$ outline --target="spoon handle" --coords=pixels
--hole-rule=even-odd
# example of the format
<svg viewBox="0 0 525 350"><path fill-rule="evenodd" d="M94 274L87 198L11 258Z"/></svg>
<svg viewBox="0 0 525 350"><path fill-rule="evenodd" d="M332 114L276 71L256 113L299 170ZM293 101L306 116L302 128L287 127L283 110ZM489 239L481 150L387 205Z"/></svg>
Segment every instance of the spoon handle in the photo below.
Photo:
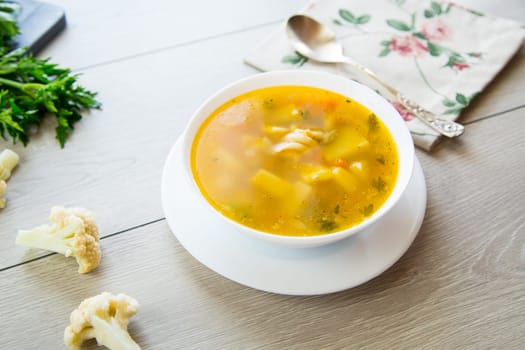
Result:
<svg viewBox="0 0 525 350"><path fill-rule="evenodd" d="M410 100L405 96L399 92L397 92L396 97L399 102L407 109L425 124L441 134L445 136L450 138L457 137L463 134L464 130L464 126L456 122L438 117L431 112L423 108L418 104Z"/></svg>
<svg viewBox="0 0 525 350"><path fill-rule="evenodd" d="M409 99L394 88L380 79L377 75L367 68L347 57L344 57L342 61L358 69L380 84L394 96L396 97L397 101L401 104L414 115L425 124L442 135L451 138L462 135L464 131L464 126L451 120L440 118L433 113L425 109L413 101Z"/></svg>

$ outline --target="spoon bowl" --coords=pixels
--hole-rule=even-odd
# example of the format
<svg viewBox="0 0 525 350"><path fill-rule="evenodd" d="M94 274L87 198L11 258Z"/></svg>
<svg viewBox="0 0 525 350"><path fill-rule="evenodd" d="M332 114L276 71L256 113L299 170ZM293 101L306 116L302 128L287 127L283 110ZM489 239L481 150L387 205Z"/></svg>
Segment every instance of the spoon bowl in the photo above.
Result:
<svg viewBox="0 0 525 350"><path fill-rule="evenodd" d="M316 61L328 63L336 63L345 61L342 45L336 41L335 33L328 27L315 20L310 17L302 15L294 15L288 20L288 24L286 28L288 37L295 49L304 55Z"/></svg>

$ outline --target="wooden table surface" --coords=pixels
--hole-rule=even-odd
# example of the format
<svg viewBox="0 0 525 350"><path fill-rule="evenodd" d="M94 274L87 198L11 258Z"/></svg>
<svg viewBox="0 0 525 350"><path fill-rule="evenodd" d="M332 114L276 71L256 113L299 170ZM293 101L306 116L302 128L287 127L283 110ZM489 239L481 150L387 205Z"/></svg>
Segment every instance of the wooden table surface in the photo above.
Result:
<svg viewBox="0 0 525 350"><path fill-rule="evenodd" d="M53 136L53 125L45 125L26 148L0 140L0 149L12 147L22 158L8 185L8 207L0 212L0 349L64 349L62 337L71 312L85 298L106 291L127 293L137 299L142 307L130 324L130 334L145 349L525 349L525 126L525 49L518 53L460 119L468 131L458 140L441 142L432 153L416 150L428 185L427 210L421 231L407 253L385 273L358 287L329 295L296 297L268 293L245 287L220 276L191 257L176 239L165 221L160 200L160 183L163 161L193 112L204 99L224 85L258 72L241 61L247 52L305 4L305 0L225 1L79 1L51 0L65 9L69 26L40 54L81 73L81 84L99 93L104 109L90 113L81 121L64 149L59 148ZM74 259L35 250L27 250L14 244L16 232L45 223L52 205L83 206L96 212L102 235L103 261L94 272L79 276ZM522 0L486 1L459 1L485 11L525 22L525 4Z"/></svg>

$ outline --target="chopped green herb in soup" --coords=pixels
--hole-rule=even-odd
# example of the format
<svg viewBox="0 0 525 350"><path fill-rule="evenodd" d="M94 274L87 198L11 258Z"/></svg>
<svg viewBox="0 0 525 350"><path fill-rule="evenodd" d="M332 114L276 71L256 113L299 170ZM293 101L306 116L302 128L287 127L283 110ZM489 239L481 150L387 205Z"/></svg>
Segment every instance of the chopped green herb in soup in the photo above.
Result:
<svg viewBox="0 0 525 350"><path fill-rule="evenodd" d="M306 236L323 234L354 226L379 209L391 193L398 173L398 153L391 134L377 116L361 104L344 96L317 88L298 86L283 86L259 89L240 96L224 104L210 115L198 132L192 146L191 163L193 174L202 193L217 210L237 222L256 229L280 235Z"/></svg>

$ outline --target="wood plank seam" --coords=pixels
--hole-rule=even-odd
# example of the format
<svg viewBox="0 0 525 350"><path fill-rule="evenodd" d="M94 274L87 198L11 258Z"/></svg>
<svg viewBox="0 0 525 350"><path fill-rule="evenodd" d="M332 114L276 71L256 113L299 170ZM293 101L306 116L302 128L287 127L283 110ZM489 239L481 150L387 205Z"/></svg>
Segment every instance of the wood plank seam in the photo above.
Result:
<svg viewBox="0 0 525 350"><path fill-rule="evenodd" d="M468 125L472 124L488 119L504 115L505 114L521 109L525 107L525 105L521 105L515 107L498 112L482 117L479 118L468 122L463 123L464 125Z"/></svg>
<svg viewBox="0 0 525 350"><path fill-rule="evenodd" d="M161 218L157 219L138 225L109 234L99 238L103 240L120 234L154 224L159 222L165 220L165 216ZM26 264L46 258L58 254L53 252L24 261L11 265L6 267L0 268L0 272L6 271Z"/></svg>
<svg viewBox="0 0 525 350"><path fill-rule="evenodd" d="M283 22L285 20L281 20L268 22L241 29L231 31L209 36L196 39L185 42L174 44L143 52L136 53L132 55L117 58L97 63L96 64L79 67L72 69L74 72L83 71L98 67L133 59L137 58L144 57L162 52L168 51L185 47L213 40L220 38L234 35L278 24Z"/></svg>

